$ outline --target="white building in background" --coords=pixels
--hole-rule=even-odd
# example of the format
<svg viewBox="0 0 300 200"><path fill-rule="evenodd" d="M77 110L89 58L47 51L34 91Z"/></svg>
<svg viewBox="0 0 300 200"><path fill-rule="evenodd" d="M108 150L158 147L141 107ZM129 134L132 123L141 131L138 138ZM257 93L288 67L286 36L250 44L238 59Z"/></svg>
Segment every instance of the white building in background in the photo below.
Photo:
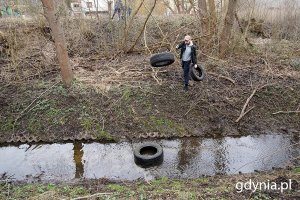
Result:
<svg viewBox="0 0 300 200"><path fill-rule="evenodd" d="M99 13L108 13L109 9L109 5L108 7L109 2L111 2L113 8L113 0L72 0L71 4L72 14L75 15L82 15L84 16L88 14Z"/></svg>

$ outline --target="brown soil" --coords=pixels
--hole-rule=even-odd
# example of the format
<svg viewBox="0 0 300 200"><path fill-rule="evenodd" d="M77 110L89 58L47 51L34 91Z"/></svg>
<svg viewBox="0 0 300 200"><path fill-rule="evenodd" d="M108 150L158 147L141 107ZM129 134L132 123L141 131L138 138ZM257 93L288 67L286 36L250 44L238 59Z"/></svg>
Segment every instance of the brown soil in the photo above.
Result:
<svg viewBox="0 0 300 200"><path fill-rule="evenodd" d="M60 82L59 70L56 64L54 46L42 32L30 31L20 43L7 39L10 48L15 49L9 53L15 53L15 58L8 54L6 58L1 58L0 120L0 142L52 141L89 139L94 140L111 140L156 137L165 138L191 136L211 137L228 136L282 132L300 132L299 98L300 94L300 70L289 65L291 58L300 57L297 43L290 41L267 40L268 44L261 41L251 48L242 43L237 43L233 45L227 60L220 60L204 53L200 47L199 54L199 62L204 63L207 74L206 79L200 82L195 82L188 92L183 91L182 72L178 60L172 65L158 69L151 68L149 64L149 55L144 52L125 54L116 51L111 54L106 54L108 50L98 51L88 38L81 38L83 46L77 47L68 32L67 36L70 52L71 62L74 69L76 80L71 88L65 89ZM15 35L24 34L24 30L15 29ZM245 115L237 122L244 105ZM252 97L246 106L245 104L250 96ZM41 50L37 50L37 46L41 46Z"/></svg>

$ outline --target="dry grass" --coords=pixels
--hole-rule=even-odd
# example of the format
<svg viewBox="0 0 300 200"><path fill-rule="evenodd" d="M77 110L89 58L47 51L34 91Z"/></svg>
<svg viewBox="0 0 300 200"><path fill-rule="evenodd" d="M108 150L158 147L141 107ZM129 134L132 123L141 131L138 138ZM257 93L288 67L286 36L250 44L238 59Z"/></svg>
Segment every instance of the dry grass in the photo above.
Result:
<svg viewBox="0 0 300 200"><path fill-rule="evenodd" d="M207 37L203 34L197 17L193 16L180 16L173 16L172 19L159 16L151 16L148 23L144 34L131 54L124 54L124 48L122 45L125 25L124 21L109 21L106 16L101 16L101 20L86 18L64 18L63 22L71 63L76 72L76 77L84 82L96 85L104 90L111 88L112 84L121 85L129 85L140 86L141 82L149 78L155 80L159 85L161 81L157 77L158 71L145 67L147 64L147 59L149 55L157 52L168 51L176 52L174 47L185 34L193 35L195 43L199 46L199 60L202 61L218 60L218 37L216 36L211 38L210 45L206 47L207 41ZM2 65L0 73L1 81L7 84L15 83L37 78L47 77L49 74L58 73L59 69L55 55L55 50L50 32L44 19L12 19L0 19L0 30L3 34L0 44L2 51L0 61ZM273 24L273 31L279 27L281 31L275 32L281 37L276 37L279 39L283 36L290 36L289 39L294 35L293 40L299 39L298 28L292 29L294 31L289 31L293 26L297 27L300 20L290 21L279 26L281 19L287 18L287 15L280 15L276 12L281 17L272 17L273 21L268 21ZM237 26L234 30L233 39L231 42L231 48L227 55L232 58L237 57L241 54L248 54L252 51L244 40ZM134 42L138 34L136 30L140 30L144 23L145 17L139 16L133 22L125 48L126 50ZM276 53L286 55L289 47L278 51L275 43L274 46L265 44L264 59L269 63L270 56L266 54L276 48ZM255 10L253 16L262 17L271 15L265 11ZM298 16L298 14L291 12L290 17ZM261 45L256 45L255 48L261 49ZM131 61L132 57L136 62L134 65ZM276 39L274 33L272 38ZM275 13L276 9L271 12ZM129 55L128 59L124 58ZM132 66L140 66L139 68Z"/></svg>
<svg viewBox="0 0 300 200"><path fill-rule="evenodd" d="M278 4L275 6L271 6L267 3L257 3L255 4L253 0L251 0L246 3L242 4L238 11L241 16L248 21L252 18L258 22L262 22L265 30L271 32L272 38L281 39L300 40L300 8L295 1L290 1L288 0L282 1L282 4Z"/></svg>
<svg viewBox="0 0 300 200"><path fill-rule="evenodd" d="M55 55L55 51L52 38L44 20L33 21L8 19L0 22L0 29L3 33L3 41L1 44L3 51L0 58L3 65L1 68L1 80L5 83L19 82L30 79L43 77L50 73L57 71L58 67ZM105 18L100 22L94 19L67 19L63 21L68 47L70 57L73 68L81 67L86 68L93 68L93 63L103 63L105 59L111 64L108 68L106 63L101 70L108 69L107 74L116 75L110 71L112 66L116 71L118 67L118 60L124 55L122 47L120 45L123 35L122 31L124 27L124 22L113 21L112 24ZM147 31L147 42L153 53L160 51L166 50L171 48L171 42L176 36L165 29L182 29L181 25L184 21L174 23L173 24L163 20L157 23L150 22ZM144 40L143 38L137 45L135 52L143 54L145 50L142 44ZM144 18L134 21L133 28L138 30L142 25ZM133 42L136 36L134 31L130 31L127 47ZM164 33L168 38L161 42ZM159 35L157 32L162 26L163 29ZM130 68L130 62L126 65ZM150 76L153 76L151 71ZM121 63L122 65L127 63Z"/></svg>

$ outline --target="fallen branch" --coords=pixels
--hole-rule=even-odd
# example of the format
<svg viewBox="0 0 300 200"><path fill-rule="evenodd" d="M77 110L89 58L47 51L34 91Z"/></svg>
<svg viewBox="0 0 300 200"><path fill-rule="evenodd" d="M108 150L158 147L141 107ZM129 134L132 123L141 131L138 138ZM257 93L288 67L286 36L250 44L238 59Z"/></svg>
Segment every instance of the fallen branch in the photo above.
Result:
<svg viewBox="0 0 300 200"><path fill-rule="evenodd" d="M114 193L97 193L95 194L86 196L74 198L71 200L73 200L88 199L93 197L97 197L101 195L110 195Z"/></svg>
<svg viewBox="0 0 300 200"><path fill-rule="evenodd" d="M149 91L143 90L142 89L143 92L148 93L159 96L164 96L166 94L161 94Z"/></svg>
<svg viewBox="0 0 300 200"><path fill-rule="evenodd" d="M260 87L258 87L255 89L253 91L246 101L244 105L240 114L240 115L235 122L237 123L238 122L249 112L254 108L254 106L252 107L247 111L245 111L250 101L257 91L267 86L274 85L272 84L268 84L264 85Z"/></svg>
<svg viewBox="0 0 300 200"><path fill-rule="evenodd" d="M196 102L197 103L192 104L188 110L184 115L185 117L199 102L200 104L200 102L202 99L201 100Z"/></svg>
<svg viewBox="0 0 300 200"><path fill-rule="evenodd" d="M226 79L227 80L234 84L235 84L235 81L232 79L228 77L221 75L211 72L208 73L208 74L216 76L220 78Z"/></svg>
<svg viewBox="0 0 300 200"><path fill-rule="evenodd" d="M280 111L273 113L272 114L272 115L281 114L287 114L296 113L300 113L300 110L296 110L298 111Z"/></svg>
<svg viewBox="0 0 300 200"><path fill-rule="evenodd" d="M152 76L156 81L159 85L162 85L162 81L158 79L160 78L157 77L158 73L158 71L153 68L152 69L153 73L151 74Z"/></svg>
<svg viewBox="0 0 300 200"><path fill-rule="evenodd" d="M146 33L146 28L147 28L145 25L144 34L144 41L145 47L149 52L151 56L152 53L147 44Z"/></svg>

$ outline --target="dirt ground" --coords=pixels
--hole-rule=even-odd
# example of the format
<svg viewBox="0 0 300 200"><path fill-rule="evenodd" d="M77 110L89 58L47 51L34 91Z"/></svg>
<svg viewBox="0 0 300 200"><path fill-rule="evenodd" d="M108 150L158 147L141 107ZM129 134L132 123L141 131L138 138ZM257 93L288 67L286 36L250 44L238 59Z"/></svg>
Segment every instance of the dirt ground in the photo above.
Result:
<svg viewBox="0 0 300 200"><path fill-rule="evenodd" d="M204 62L207 75L205 81L195 82L188 92L183 91L182 72L178 62L166 67L155 69L149 66L149 56L132 54L108 61L96 57L92 59L74 58L77 63L74 67L76 79L71 88L65 89L60 81L60 76L57 70L41 77L19 83L1 82L0 142L56 141L82 139L103 140L117 140L153 137L162 138L193 136L209 137L230 136L270 133L288 133L300 131L299 99L300 93L299 70L291 68L287 59L283 61L279 54L267 61L258 54L244 56L240 55L226 61L209 59ZM244 106L245 114L238 120Z"/></svg>
<svg viewBox="0 0 300 200"><path fill-rule="evenodd" d="M119 44L118 28L121 24L113 24L109 30L106 22L82 21L71 20L64 23L71 65L75 74L75 80L70 88L64 88L60 76L53 41L44 21L25 23L17 21L7 28L7 22L0 23L1 33L0 80L0 143L42 141L49 142L81 139L107 141L129 140L150 137L165 138L194 136L207 137L235 136L270 133L299 133L300 129L299 101L300 91L300 57L299 46L297 42L287 40L252 38L253 48L243 41L239 34L235 33L231 47L226 60L216 59L214 50L209 51L204 45L205 39L195 38L194 42L198 45L198 62L205 65L206 77L204 81L194 82L188 92L183 91L182 71L177 53L174 47L182 34L188 31L187 24L192 24L197 28L197 22L187 17L173 20L165 19L149 22L147 36L147 51L143 46L142 39L133 52L123 53L117 48ZM149 63L150 53L161 52L166 50L173 52L176 56L176 62L169 66L160 68L152 68ZM161 41L161 35L165 31L165 40Z"/></svg>

